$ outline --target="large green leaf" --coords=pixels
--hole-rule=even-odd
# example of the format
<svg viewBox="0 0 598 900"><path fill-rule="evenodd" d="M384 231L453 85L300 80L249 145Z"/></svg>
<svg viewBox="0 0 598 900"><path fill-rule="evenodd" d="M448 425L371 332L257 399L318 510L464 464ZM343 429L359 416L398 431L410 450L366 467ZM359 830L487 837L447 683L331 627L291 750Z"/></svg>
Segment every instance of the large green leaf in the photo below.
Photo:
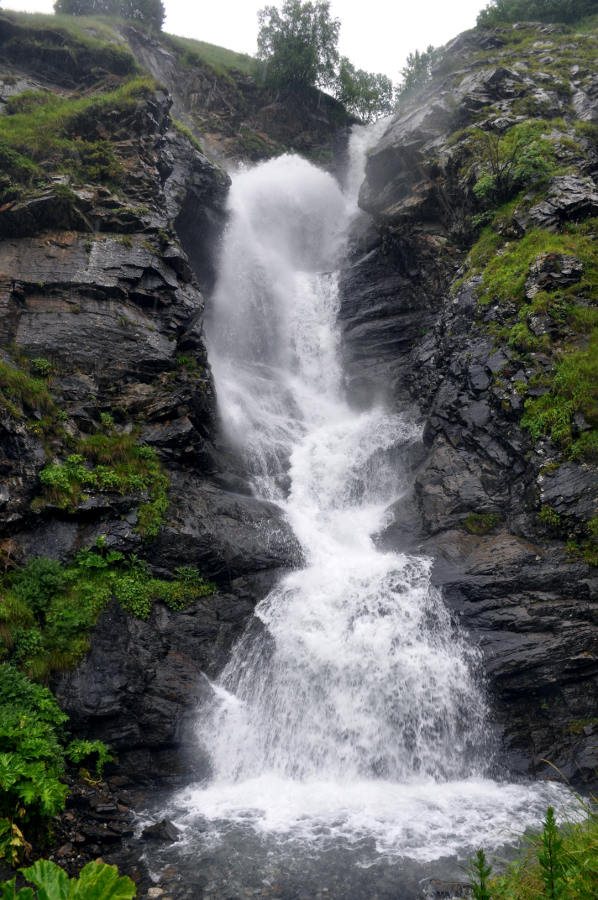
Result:
<svg viewBox="0 0 598 900"><path fill-rule="evenodd" d="M34 884L38 889L38 900L69 900L73 895L70 889L70 881L65 871L49 860L37 860L32 866L21 870L26 879Z"/></svg>
<svg viewBox="0 0 598 900"><path fill-rule="evenodd" d="M99 862L90 862L82 870L69 900L131 900L137 895L136 887L130 878L126 876L119 877L118 869L114 866Z"/></svg>
<svg viewBox="0 0 598 900"><path fill-rule="evenodd" d="M35 900L35 899L32 889L28 887L21 888L17 893L16 888L16 878L13 879L0 885L0 900Z"/></svg>

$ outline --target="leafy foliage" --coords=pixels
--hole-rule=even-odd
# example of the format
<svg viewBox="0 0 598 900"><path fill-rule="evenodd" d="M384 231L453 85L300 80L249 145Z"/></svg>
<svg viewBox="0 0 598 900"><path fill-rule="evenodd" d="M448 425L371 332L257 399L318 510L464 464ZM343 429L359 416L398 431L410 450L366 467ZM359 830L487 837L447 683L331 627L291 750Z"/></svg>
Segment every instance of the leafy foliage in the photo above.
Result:
<svg viewBox="0 0 598 900"><path fill-rule="evenodd" d="M471 863L468 871L471 881L472 892L474 900L492 900L488 884L488 880L492 871L492 866L487 863L486 857L483 849L479 849Z"/></svg>
<svg viewBox="0 0 598 900"><path fill-rule="evenodd" d="M123 179L124 169L115 149L114 141L125 135L119 132L128 115L134 114L140 100L151 95L155 86L152 79L146 77L132 79L118 88L95 95L76 98L45 93L33 107L24 102L22 110L4 117L0 147L0 162L3 172L0 188L6 200L19 191L43 186L49 176L58 173L68 174L74 182L98 182L116 186ZM64 197L55 191L60 202L72 202L75 198L67 187ZM107 139L101 122L108 122L112 139Z"/></svg>
<svg viewBox="0 0 598 900"><path fill-rule="evenodd" d="M396 90L396 102L399 103L423 88L431 80L432 69L439 56L439 49L429 45L427 49L421 52L417 50L408 55L406 64L400 72L401 80Z"/></svg>
<svg viewBox="0 0 598 900"><path fill-rule="evenodd" d="M277 88L301 91L318 86L323 87L333 82L338 61L337 45L340 27L340 20L331 18L329 0L319 0L303 2L299 0L285 0L280 10L274 6L266 6L258 13L259 29L257 41L259 58L265 62L265 76L268 83Z"/></svg>
<svg viewBox="0 0 598 900"><path fill-rule="evenodd" d="M52 694L45 688L30 681L13 666L6 662L0 664L0 858L5 858L13 865L27 850L27 843L21 830L23 826L39 834L45 818L56 814L64 805L67 789L60 779L64 769L64 757L61 736L67 717L59 708Z"/></svg>
<svg viewBox="0 0 598 900"><path fill-rule="evenodd" d="M88 650L87 635L113 596L131 614L144 618L149 617L154 601L159 599L174 610L183 609L199 597L213 593L215 587L204 580L196 569L186 566L175 569L175 578L169 581L152 577L146 563L133 554L126 556L119 551L109 550L104 538L99 538L93 548L81 550L72 564L63 567L58 561L41 558L31 560L25 568L5 575L0 584L5 600L0 606L0 658L8 659L36 678L46 678L53 670L67 668L76 664ZM103 760L98 755L98 762L103 766ZM90 754L99 750L88 748Z"/></svg>
<svg viewBox="0 0 598 900"><path fill-rule="evenodd" d="M347 57L341 57L335 94L337 98L345 107L349 111L353 113L365 122L370 122L380 117L388 115L393 111L393 88L392 81L385 75L380 73L376 74L360 69L356 69Z"/></svg>
<svg viewBox="0 0 598 900"><path fill-rule="evenodd" d="M506 201L523 188L548 175L554 158L554 152L551 142L541 136L542 125L527 123L510 128L505 137L478 129L474 145L474 154L481 164L481 172L474 187L474 193L484 207L493 207Z"/></svg>
<svg viewBox="0 0 598 900"><path fill-rule="evenodd" d="M477 24L484 27L489 27L509 22L526 21L557 22L571 23L598 12L598 0L493 0L478 15Z"/></svg>
<svg viewBox="0 0 598 900"><path fill-rule="evenodd" d="M98 15L113 16L136 21L156 30L160 30L164 21L165 11L162 0L55 0L54 9L58 13L80 16L93 16Z"/></svg>
<svg viewBox="0 0 598 900"><path fill-rule="evenodd" d="M49 860L38 860L31 866L21 870L23 876L39 890L36 895L30 887L23 887L17 892L15 879L0 885L0 900L37 900L65 900L132 900L136 895L136 886L127 876L119 876L117 868L99 861L90 862L81 871L77 879L69 878L65 871Z"/></svg>
<svg viewBox="0 0 598 900"><path fill-rule="evenodd" d="M595 851L598 838L598 819L592 808L583 806L588 818L577 824L567 823L557 828L553 809L549 809L544 820L542 832L533 840L527 853L508 868L505 874L491 879L489 885L491 900L556 900L561 897L570 900L593 900L598 894L598 856Z"/></svg>
<svg viewBox="0 0 598 900"><path fill-rule="evenodd" d="M74 509L89 492L149 493L149 501L143 503L138 509L138 528L141 534L149 540L156 537L162 524L168 504L167 490L169 483L155 451L149 447L137 444L135 435L117 432L106 419L104 425L108 432L99 432L80 441L77 447L78 453L70 454L63 463L47 464L40 472L42 495L36 506L51 502L62 509Z"/></svg>

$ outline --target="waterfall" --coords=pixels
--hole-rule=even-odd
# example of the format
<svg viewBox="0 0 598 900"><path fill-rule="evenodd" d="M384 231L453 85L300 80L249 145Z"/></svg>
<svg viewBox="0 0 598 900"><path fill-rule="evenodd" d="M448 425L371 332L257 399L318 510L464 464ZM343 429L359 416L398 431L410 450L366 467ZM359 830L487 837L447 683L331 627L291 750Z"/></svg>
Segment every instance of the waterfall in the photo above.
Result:
<svg viewBox="0 0 598 900"><path fill-rule="evenodd" d="M190 834L199 815L220 833L231 825L310 840L375 840L376 851L429 860L485 843L493 846L540 818L556 787L498 783L488 777L488 719L485 698L477 677L478 653L453 621L430 579L431 560L422 556L377 550L375 536L385 525L388 506L400 499L408 484L407 450L421 438L420 429L406 414L375 405L366 411L353 409L344 394L338 327L338 272L355 203L369 133L361 128L354 138L348 190L343 193L332 176L294 156L283 156L236 175L230 193L230 223L224 240L208 331L209 350L216 381L223 432L243 457L257 495L280 504L302 546L305 564L286 575L261 603L214 689L212 708L201 710L198 738L212 756L212 783L191 787L177 796L180 823Z"/></svg>

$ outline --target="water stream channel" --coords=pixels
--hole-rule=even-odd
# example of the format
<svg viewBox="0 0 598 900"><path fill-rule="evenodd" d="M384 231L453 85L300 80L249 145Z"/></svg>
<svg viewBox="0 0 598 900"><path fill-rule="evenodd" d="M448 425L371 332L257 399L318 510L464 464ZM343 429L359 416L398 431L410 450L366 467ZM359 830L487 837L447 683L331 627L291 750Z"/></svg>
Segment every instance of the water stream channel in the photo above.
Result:
<svg viewBox="0 0 598 900"><path fill-rule="evenodd" d="M347 900L420 897L429 877L463 880L462 864L480 845L491 851L513 842L529 827L538 825L549 803L562 808L568 797L557 785L495 781L488 711L479 670L479 654L449 615L439 592L430 584L430 558L377 550L374 537L386 522L386 510L405 491L408 475L403 461L421 429L407 414L379 406L357 411L344 395L338 328L338 276L370 133L358 128L353 136L350 173L344 193L331 176L298 157L284 156L235 175L230 195L230 223L221 249L220 274L212 300L208 337L223 429L243 457L257 495L281 505L302 547L304 564L284 577L260 605L213 690L211 705L199 711L197 740L212 756L213 776L209 783L192 785L172 797L165 812L182 830L181 842L154 854L150 864L157 869L176 860L188 896L211 898L264 897Z"/></svg>

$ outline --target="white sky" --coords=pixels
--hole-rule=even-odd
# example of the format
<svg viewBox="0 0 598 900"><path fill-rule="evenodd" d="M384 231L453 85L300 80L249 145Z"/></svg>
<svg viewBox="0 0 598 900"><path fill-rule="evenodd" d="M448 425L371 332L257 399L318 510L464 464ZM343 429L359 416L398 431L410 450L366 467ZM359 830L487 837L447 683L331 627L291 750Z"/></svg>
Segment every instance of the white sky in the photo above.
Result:
<svg viewBox="0 0 598 900"><path fill-rule="evenodd" d="M413 0L331 0L331 14L341 20L339 48L358 68L387 74L393 81L397 81L408 53L416 49L423 50L430 44L437 46L445 43L462 31L475 25L476 16L487 0ZM221 45L233 50L254 54L256 50L257 10L266 5L281 5L281 0L164 0L166 12L165 31ZM2 8L52 13L54 0L4 0Z"/></svg>

